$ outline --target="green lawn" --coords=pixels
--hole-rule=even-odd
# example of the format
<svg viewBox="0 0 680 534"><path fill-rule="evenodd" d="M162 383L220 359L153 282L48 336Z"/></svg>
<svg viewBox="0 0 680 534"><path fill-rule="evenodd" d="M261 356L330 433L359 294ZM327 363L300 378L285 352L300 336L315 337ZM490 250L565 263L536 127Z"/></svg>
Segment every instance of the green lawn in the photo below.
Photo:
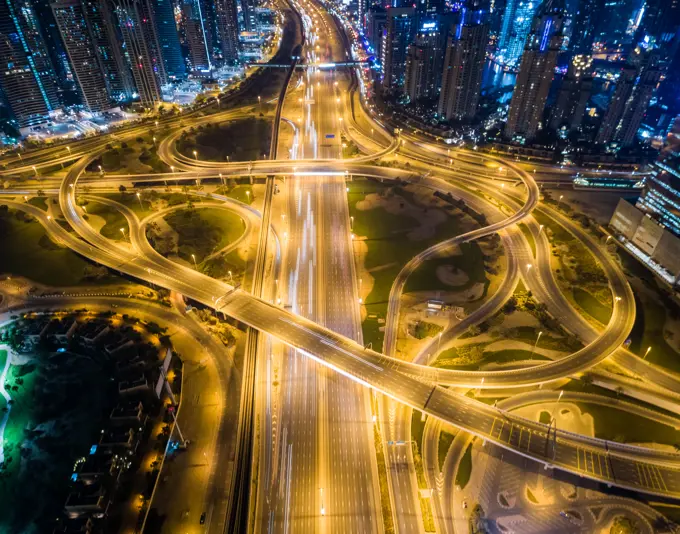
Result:
<svg viewBox="0 0 680 534"><path fill-rule="evenodd" d="M27 202L31 205L38 207L43 210L48 211L47 198L38 196L35 197L31 197Z"/></svg>
<svg viewBox="0 0 680 534"><path fill-rule="evenodd" d="M117 202L129 208L141 219L152 213L151 205L147 198L147 195L140 192L140 197L137 196L136 192L129 191L122 193L107 193L97 194L97 195Z"/></svg>
<svg viewBox="0 0 680 534"><path fill-rule="evenodd" d="M518 226L524 235L528 242L532 250L532 254L535 258L536 254L536 243L533 235L526 224L520 223Z"/></svg>
<svg viewBox="0 0 680 534"><path fill-rule="evenodd" d="M603 304L589 292L579 287L574 286L572 289L573 296L576 303L589 315L604 325L608 323L611 317L612 311L611 307L609 307Z"/></svg>
<svg viewBox="0 0 680 534"><path fill-rule="evenodd" d="M419 451L422 447L423 435L424 429L426 421L421 421L422 412L416 410L412 410L411 429L411 439L416 442Z"/></svg>
<svg viewBox="0 0 680 534"><path fill-rule="evenodd" d="M450 433L445 431L441 431L439 436L438 453L438 463L439 471L442 471L448 451L455 436Z"/></svg>
<svg viewBox="0 0 680 534"><path fill-rule="evenodd" d="M432 238L418 241L409 240L406 235L420 226L418 221L410 215L393 214L380 207L369 210L358 210L355 205L369 193L383 193L390 189L390 185L369 181L354 181L348 183L349 216L353 217L353 232L357 237L362 238L367 247L364 265L374 279L373 288L364 301L368 314L375 314L381 318L385 317L390 289L399 271L414 255L434 244L459 233L459 223L454 219L450 218L435 229L435 234ZM367 325L373 332L364 332L368 341L375 336L374 349L380 350L382 346L382 333ZM409 202L414 198L411 192L399 190L397 193Z"/></svg>
<svg viewBox="0 0 680 534"><path fill-rule="evenodd" d="M38 283L54 286L69 286L89 283L85 278L85 269L92 265L74 252L51 241L41 225L36 222L26 222L15 219L13 211L8 214L0 215L0 237L3 247L3 251L0 255L0 273L5 273L17 276L24 276ZM95 282L100 283L122 282L122 280L114 276L109 276Z"/></svg>
<svg viewBox="0 0 680 534"><path fill-rule="evenodd" d="M197 263L202 263L206 257L220 250L240 237L245 229L244 221L236 214L230 211L213 208L198 209L194 208L175 211L165 217L166 222L178 233L179 256L187 261L193 262L192 254L194 254Z"/></svg>
<svg viewBox="0 0 680 534"><path fill-rule="evenodd" d="M660 423L655 422L641 416L631 414L614 408L581 402L577 403L582 413L587 413L593 416L595 429L595 437L626 443L633 442L652 442L669 445L680 444L680 431Z"/></svg>
<svg viewBox="0 0 680 534"><path fill-rule="evenodd" d="M641 299L636 296L636 319L630 336L631 340L630 350L636 354L643 356L649 346L651 349L646 360L676 372L680 372L680 354L673 349L666 341L664 337L664 329L667 313L665 306L657 302L652 302L647 298ZM672 335L680 335L677 331Z"/></svg>
<svg viewBox="0 0 680 534"><path fill-rule="evenodd" d="M254 194L251 185L238 185L227 192L226 196L247 204L252 204L254 198Z"/></svg>
<svg viewBox="0 0 680 534"><path fill-rule="evenodd" d="M217 161L226 162L228 157L230 161L251 161L265 159L269 153L271 139L272 123L270 119L251 117L220 124L209 124L198 128L194 131L182 135L177 142L177 149L187 157L194 158L194 150L199 160Z"/></svg>
<svg viewBox="0 0 680 534"><path fill-rule="evenodd" d="M548 358L537 353L533 353L528 350L520 350L516 349L495 351L487 351L481 352L484 346L477 345L473 346L465 346L448 349L442 352L432 366L446 369L469 370L479 370L487 364L492 363L502 364L528 360L541 361L548 361Z"/></svg>
<svg viewBox="0 0 680 534"><path fill-rule="evenodd" d="M458 466L455 477L455 484L462 489L464 489L470 479L472 468L472 459L471 455L472 451L472 443L470 443L467 448Z"/></svg>
<svg viewBox="0 0 680 534"><path fill-rule="evenodd" d="M88 215L96 215L105 219L105 224L100 230L101 235L109 239L116 240L129 239L129 227L127 221L122 213L115 208L96 202L87 202L85 205L86 211ZM124 228L124 233L120 231Z"/></svg>

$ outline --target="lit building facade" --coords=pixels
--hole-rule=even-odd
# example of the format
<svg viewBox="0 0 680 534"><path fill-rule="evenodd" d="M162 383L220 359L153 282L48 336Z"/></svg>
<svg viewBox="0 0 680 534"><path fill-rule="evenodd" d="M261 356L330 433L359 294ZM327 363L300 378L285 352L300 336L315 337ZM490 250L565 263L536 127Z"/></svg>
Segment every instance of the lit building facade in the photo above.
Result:
<svg viewBox="0 0 680 534"><path fill-rule="evenodd" d="M501 31L498 40L497 52L496 57L499 63L513 67L517 65L524 49L527 37L531 29L533 17L540 3L540 0L507 0L506 6L502 22Z"/></svg>
<svg viewBox="0 0 680 534"><path fill-rule="evenodd" d="M129 100L134 92L135 88L128 61L124 54L124 47L117 28L117 20L111 4L108 0L83 0L86 21L91 39L97 54L100 66L106 82L109 94L114 101Z"/></svg>
<svg viewBox="0 0 680 534"><path fill-rule="evenodd" d="M408 8L388 8L387 13L387 19L381 48L383 72L382 86L388 90L403 90L405 81L407 50L414 37L416 31L415 8Z"/></svg>
<svg viewBox="0 0 680 534"><path fill-rule="evenodd" d="M236 63L239 59L239 41L238 37L239 31L237 13L237 8L235 0L218 0L215 4L215 11L220 45L223 60L228 63Z"/></svg>
<svg viewBox="0 0 680 534"><path fill-rule="evenodd" d="M572 58L561 86L551 115L550 126L556 130L565 125L568 130L575 130L580 127L592 89L593 80L592 55L577 55Z"/></svg>
<svg viewBox="0 0 680 534"><path fill-rule="evenodd" d="M480 95L484 66L486 59L486 48L488 43L489 27L483 11L477 11L463 16L461 21L453 26L449 34L445 51L440 96L438 106L438 114L447 120L472 118L476 114Z"/></svg>
<svg viewBox="0 0 680 534"><path fill-rule="evenodd" d="M615 142L619 147L629 146L634 142L639 128L662 74L659 62L659 54L654 50L645 51L637 47L619 76L614 94L604 117L595 141L600 144L607 144Z"/></svg>
<svg viewBox="0 0 680 534"><path fill-rule="evenodd" d="M167 81L162 61L157 53L159 47L152 18L148 18L150 12L148 3L135 0L117 0L116 10L121 32L131 66L136 89L143 107L151 108L161 101L161 94L160 85Z"/></svg>
<svg viewBox="0 0 680 534"><path fill-rule="evenodd" d="M186 68L180 45L173 7L174 3L170 0L150 0L158 44L159 53L163 63L163 67L168 80L180 80L186 78Z"/></svg>
<svg viewBox="0 0 680 534"><path fill-rule="evenodd" d="M0 0L0 85L13 116L21 128L32 126L44 122L49 114L59 107L56 84L56 77L40 32L40 28L32 6L27 2L16 2L12 0Z"/></svg>
<svg viewBox="0 0 680 534"><path fill-rule="evenodd" d="M565 14L564 4L559 0L547 0L541 7L534 18L531 32L528 37L522 58L508 114L504 135L512 140L516 135L526 140L533 139L542 123L543 115L553 76L558 54L563 42L562 27Z"/></svg>
<svg viewBox="0 0 680 534"><path fill-rule="evenodd" d="M405 81L404 92L408 95L411 101L434 97L438 93L437 73L442 52L438 25L435 20L424 24L407 50Z"/></svg>
<svg viewBox="0 0 680 534"><path fill-rule="evenodd" d="M673 155L654 163L652 172L646 177L643 192L635 205L621 199L610 222L610 226L624 246L640 261L667 283L676 286L680 281L680 157Z"/></svg>
<svg viewBox="0 0 680 534"><path fill-rule="evenodd" d="M97 51L90 33L83 5L80 0L58 0L52 4L53 12L63 40L77 83L83 104L90 112L99 112L111 108L111 100L102 68L97 55Z"/></svg>

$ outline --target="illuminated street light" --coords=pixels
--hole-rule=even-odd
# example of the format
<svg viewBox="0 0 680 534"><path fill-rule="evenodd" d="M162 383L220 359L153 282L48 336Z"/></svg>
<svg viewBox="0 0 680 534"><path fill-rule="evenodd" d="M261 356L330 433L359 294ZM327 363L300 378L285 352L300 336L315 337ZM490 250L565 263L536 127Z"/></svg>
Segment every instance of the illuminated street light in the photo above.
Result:
<svg viewBox="0 0 680 534"><path fill-rule="evenodd" d="M644 355L643 360L647 360L646 359L652 348L650 345L646 350Z"/></svg>
<svg viewBox="0 0 680 534"><path fill-rule="evenodd" d="M197 161L197 151L195 150L194 149L193 154L194 156Z"/></svg>
<svg viewBox="0 0 680 534"><path fill-rule="evenodd" d="M121 226L120 231L123 235L123 238L125 238L125 229L126 228L122 227Z"/></svg>
<svg viewBox="0 0 680 534"><path fill-rule="evenodd" d="M195 267L196 271L197 269L197 264L195 254L192 253L191 256L193 260Z"/></svg>

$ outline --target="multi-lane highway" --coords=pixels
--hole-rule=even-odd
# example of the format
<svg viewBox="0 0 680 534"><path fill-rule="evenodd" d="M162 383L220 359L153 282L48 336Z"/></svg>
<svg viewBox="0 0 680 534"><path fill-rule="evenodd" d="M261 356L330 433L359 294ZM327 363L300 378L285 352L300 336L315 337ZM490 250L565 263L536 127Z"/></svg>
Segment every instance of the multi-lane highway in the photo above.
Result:
<svg viewBox="0 0 680 534"><path fill-rule="evenodd" d="M354 117L367 111L351 104L353 79L335 71L306 69L300 86L283 101L283 114L298 127L299 159L249 162L216 163L187 159L177 152L171 135L159 146L159 155L178 169L192 172L143 177L146 183L212 176L274 175L288 177L283 184L281 213L287 217L287 231L281 240L283 262L281 275L275 275L282 301L259 297L264 272L254 275L255 289L251 294L170 261L156 253L146 239L144 227L133 212L111 202L128 219L131 245L110 242L89 226L75 200L79 184L111 185L137 181L139 175L82 179L82 172L102 145L86 145L69 160L78 158L58 187L59 205L76 235L68 233L38 208L8 200L7 205L30 212L54 238L87 257L111 268L176 291L271 336L286 345L281 374L281 414L270 458L266 450L261 465L270 465L271 485L257 493L266 499L257 527L264 532L325 531L378 533L382 528L374 451L371 407L368 386L399 403L400 408L386 402L381 418L386 433L408 436L408 408L419 410L482 439L545 464L612 485L665 496L680 496L680 458L675 453L603 441L557 430L440 387L443 383L468 388L509 388L552 381L591 368L610 354L637 366L637 359L619 349L630 331L635 315L633 294L621 272L602 260L614 300L612 319L601 332L579 326L585 348L559 360L513 371L475 372L434 369L423 365L422 353L413 363L392 358L399 314L399 299L406 278L419 264L448 246L501 232L509 268L499 290L465 324L471 324L498 309L521 275L539 298L574 324L577 320L554 284L540 231L535 258L515 223L526 219L539 204L540 192L531 174L511 162L494 157L442 148L409 135L402 140L381 129L379 137L366 130L381 128L371 117ZM390 297L384 356L363 347L344 179L352 174L410 181L482 204L451 182L470 184L509 207L513 214L489 216L490 224L426 250L414 258L399 275ZM422 531L410 453L388 448L387 458L399 532ZM344 42L331 18L318 6L308 1L296 5L310 33L304 56L308 62L345 59ZM490 181L489 163L506 168L504 178L525 185L521 198L513 198ZM403 159L437 173L433 176L370 164L373 159L398 153ZM341 160L340 131L355 139L359 147L373 152L347 162ZM597 258L602 251L586 234L577 236ZM205 121L237 117L239 111L195 119ZM274 182L270 178L264 211L271 208ZM668 374L660 386L677 387L675 379ZM656 377L650 367L641 366L638 372ZM577 235L580 230L568 221L560 221ZM41 187L57 185L55 180L45 181ZM261 234L267 242L269 222ZM452 340L461 330L447 332ZM35 158L55 156L51 151Z"/></svg>

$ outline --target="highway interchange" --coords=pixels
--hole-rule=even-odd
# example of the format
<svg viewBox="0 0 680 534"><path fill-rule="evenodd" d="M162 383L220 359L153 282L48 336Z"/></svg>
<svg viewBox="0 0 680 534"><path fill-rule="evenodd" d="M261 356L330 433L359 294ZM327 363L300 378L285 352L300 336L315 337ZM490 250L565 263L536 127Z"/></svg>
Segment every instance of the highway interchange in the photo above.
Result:
<svg viewBox="0 0 680 534"><path fill-rule="evenodd" d="M634 491L666 497L680 496L680 457L673 453L574 435L512 414L512 402L493 407L458 393L470 389L508 389L542 385L589 370L604 379L624 380L596 366L607 358L646 379L622 384L671 403L680 397L680 382L673 376L621 348L635 320L635 303L625 275L596 240L562 215L540 203L540 190L532 175L508 160L463 150L451 150L412 134L392 133L361 105L349 105L359 100L354 72L309 68L292 77L281 116L296 125L294 158L224 163L188 159L177 152L174 142L182 130L201 123L233 119L253 112L252 106L189 119L159 144L159 156L174 168L170 175L83 177L83 172L109 139L86 140L68 149L43 149L9 162L7 196L42 189L57 196L61 211L75 234L67 231L40 209L11 199L5 204L29 212L59 242L109 268L174 291L265 334L257 349L256 408L266 409L271 380L265 378L272 358L281 358L281 404L275 430L260 417L262 442L257 455L269 469L260 469L256 502L248 504L261 532L382 532L378 476L374 458L372 391L382 394L377 415L386 441L410 440L410 413L413 408L475 436L550 467ZM443 348L472 324L476 324L495 313L511 295L520 277L549 312L583 340L585 347L565 358L511 371L459 371L428 368L436 353L433 342L408 362L394 357L400 298L407 276L424 260L453 244L479 239L499 232L508 263L503 282L489 300L457 327L443 334ZM261 291L238 289L162 257L148 243L144 224L132 210L112 200L106 201L128 219L130 243L112 242L90 227L75 199L80 186L88 184L91 194L144 180L144 184L216 179L218 173L225 177L276 177L281 194L267 200L273 215L260 234L273 236L262 241ZM403 269L391 289L383 355L363 346L358 284L355 272L345 183L352 175L407 181L463 199L489 213L489 224L425 250ZM549 240L530 214L537 209L558 221L587 247L606 272L614 300L612 319L603 331L596 331L569 303L556 285L549 261ZM310 63L345 59L345 40L338 22L318 5L306 0L294 6L306 23L304 59ZM403 470L399 451L387 449L393 507L399 532L422 532L410 451ZM13 186L11 175L52 166L56 162L73 162L63 180L51 178ZM343 161L339 139L342 131L367 153ZM410 171L372 164L388 154L412 163ZM537 243L535 256L516 224L525 221ZM231 199L232 209L251 213L249 224L258 227L261 217ZM500 188L495 169L500 165L507 169L504 183L520 186ZM132 139L148 126L139 126L117 136ZM505 208L501 211L478 193L492 197ZM216 519L209 529L217 532L223 523ZM440 510L450 504L438 499Z"/></svg>

